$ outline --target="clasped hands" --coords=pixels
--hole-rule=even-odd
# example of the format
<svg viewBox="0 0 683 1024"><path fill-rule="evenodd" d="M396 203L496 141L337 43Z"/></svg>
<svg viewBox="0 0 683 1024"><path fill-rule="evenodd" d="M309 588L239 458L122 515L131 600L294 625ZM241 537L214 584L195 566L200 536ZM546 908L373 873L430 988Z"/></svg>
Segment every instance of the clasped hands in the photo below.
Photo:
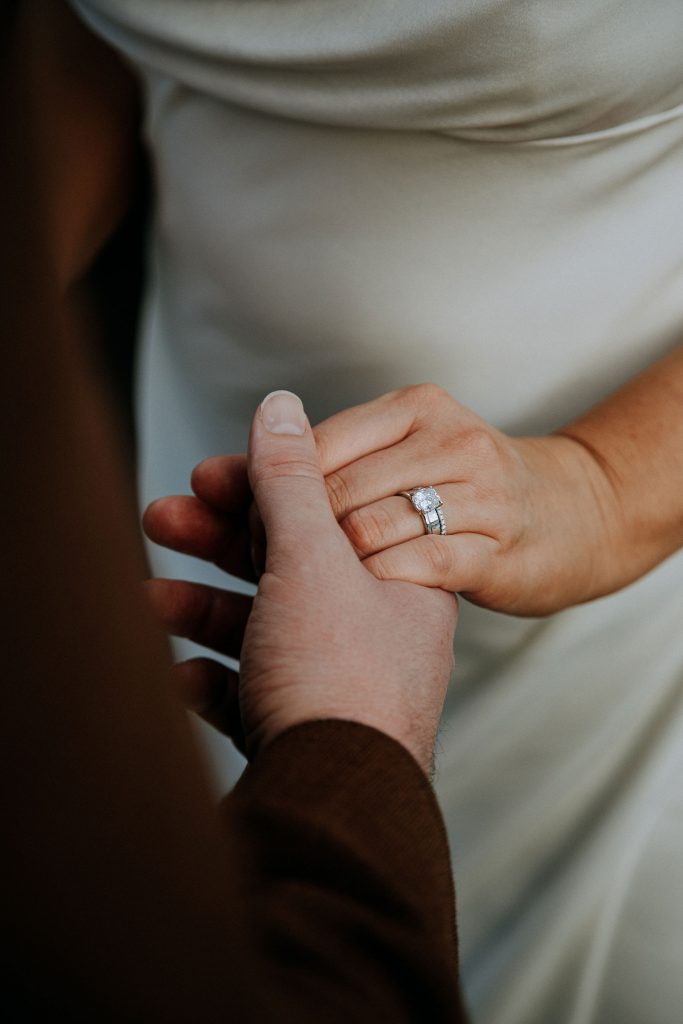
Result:
<svg viewBox="0 0 683 1024"><path fill-rule="evenodd" d="M196 659L175 668L188 702L250 752L288 725L314 717L355 718L395 736L427 770L451 664L450 646L455 623L455 592L484 607L520 615L544 615L610 591L611 541L617 530L618 506L609 476L593 453L569 435L514 439L496 430L434 385L417 385L336 414L312 431L297 400L277 392L255 414L248 456L225 455L206 459L192 473L193 496L160 498L147 509L143 524L152 541L212 562L231 574L254 580L254 505L266 532L265 565L256 599L185 581L153 580L148 584L152 601L169 631L241 660L240 677L209 659ZM401 492L426 483L436 487L444 503L448 536L426 535L421 517Z"/></svg>

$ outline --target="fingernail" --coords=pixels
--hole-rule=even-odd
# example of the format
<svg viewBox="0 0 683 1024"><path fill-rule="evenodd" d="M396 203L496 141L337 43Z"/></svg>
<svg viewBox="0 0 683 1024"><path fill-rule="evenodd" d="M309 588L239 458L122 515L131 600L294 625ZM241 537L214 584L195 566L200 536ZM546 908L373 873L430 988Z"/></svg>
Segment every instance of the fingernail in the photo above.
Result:
<svg viewBox="0 0 683 1024"><path fill-rule="evenodd" d="M296 435L300 436L304 434L306 427L306 417L301 400L291 392L284 390L270 392L263 400L260 407L262 420L267 430L272 433L277 434Z"/></svg>

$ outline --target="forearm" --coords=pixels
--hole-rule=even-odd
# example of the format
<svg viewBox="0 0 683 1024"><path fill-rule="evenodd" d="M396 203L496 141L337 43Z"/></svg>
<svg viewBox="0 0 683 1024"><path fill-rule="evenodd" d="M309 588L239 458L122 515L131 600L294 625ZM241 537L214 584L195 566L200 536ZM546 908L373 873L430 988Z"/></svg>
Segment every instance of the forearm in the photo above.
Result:
<svg viewBox="0 0 683 1024"><path fill-rule="evenodd" d="M579 442L597 469L604 484L602 505L607 518L606 529L610 542L610 551L615 589L643 575L683 544L683 345L654 364L607 399L557 433Z"/></svg>

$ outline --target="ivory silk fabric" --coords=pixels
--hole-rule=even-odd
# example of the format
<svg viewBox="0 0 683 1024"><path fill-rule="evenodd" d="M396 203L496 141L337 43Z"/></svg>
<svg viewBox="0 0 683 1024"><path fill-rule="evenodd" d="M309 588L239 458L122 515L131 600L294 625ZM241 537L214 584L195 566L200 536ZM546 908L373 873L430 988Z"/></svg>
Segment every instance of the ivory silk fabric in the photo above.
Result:
<svg viewBox="0 0 683 1024"><path fill-rule="evenodd" d="M683 4L678 0L192 0L80 0L79 10L141 70L147 93L146 132L154 159L157 199L139 381L142 501L188 489L189 469L205 455L244 449L251 415L265 392L282 386L301 394L312 422L396 387L434 380L491 422L512 433L546 432L568 421L677 344L683 335ZM476 1024L678 1024L683 1004L683 803L683 558L681 554L614 596L541 620L519 620L463 605L453 680L440 743L438 793L452 832L465 984ZM163 551L153 553L157 572L215 580L215 572Z"/></svg>

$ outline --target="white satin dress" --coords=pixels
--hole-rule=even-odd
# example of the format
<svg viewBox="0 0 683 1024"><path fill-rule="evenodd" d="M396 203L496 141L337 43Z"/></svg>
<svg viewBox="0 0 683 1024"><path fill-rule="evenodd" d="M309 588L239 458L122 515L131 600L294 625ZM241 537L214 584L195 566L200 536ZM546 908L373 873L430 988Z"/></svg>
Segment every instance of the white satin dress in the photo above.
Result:
<svg viewBox="0 0 683 1024"><path fill-rule="evenodd" d="M77 0L84 18L126 54L144 78L147 100L146 133L154 163L157 200L138 384L142 500L187 490L190 468L208 454L244 450L251 413L268 390L287 387L302 396L312 422L410 382L434 381L498 427L513 433L544 433L568 421L680 342L683 335L683 3L679 0L146 0ZM464 980L475 1024L680 1024L683 1009L683 557L679 554L621 593L543 620L517 619L463 605L453 679L440 742L437 788L451 834L458 893ZM157 549L153 564L160 573L216 580L213 570Z"/></svg>

